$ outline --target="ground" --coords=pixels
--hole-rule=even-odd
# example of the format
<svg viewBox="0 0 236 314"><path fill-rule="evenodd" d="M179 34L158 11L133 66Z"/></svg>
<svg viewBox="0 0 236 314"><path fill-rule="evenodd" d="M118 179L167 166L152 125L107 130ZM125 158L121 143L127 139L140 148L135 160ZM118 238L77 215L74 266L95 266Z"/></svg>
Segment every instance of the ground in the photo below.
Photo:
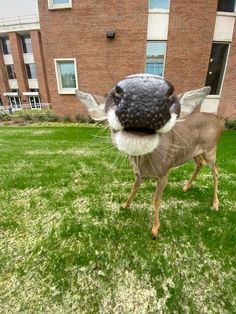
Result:
<svg viewBox="0 0 236 314"><path fill-rule="evenodd" d="M154 182L148 181L143 184L130 208L125 210L120 206L126 199L131 188L133 175L127 158L115 150L110 143L108 131L95 127L83 127L77 126L0 127L0 162L1 166L0 181L0 245L1 249L0 262L0 303L1 313L193 313L234 313L236 306L236 270L235 266L236 220L236 144L236 131L225 131L218 148L220 212L211 211L213 188L213 181L209 170L206 166L188 193L182 193L182 188L193 170L193 163L189 163L172 171L164 195L160 213L161 226L157 240L153 241L150 233L153 216L153 211L151 199L155 186Z"/></svg>

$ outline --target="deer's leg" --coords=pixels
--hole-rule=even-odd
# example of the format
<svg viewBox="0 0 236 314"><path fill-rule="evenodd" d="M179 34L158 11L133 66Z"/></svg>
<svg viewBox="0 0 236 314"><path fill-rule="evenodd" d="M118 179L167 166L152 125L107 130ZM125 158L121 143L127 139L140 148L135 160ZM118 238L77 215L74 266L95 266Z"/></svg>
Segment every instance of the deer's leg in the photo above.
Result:
<svg viewBox="0 0 236 314"><path fill-rule="evenodd" d="M160 179L155 192L154 197L154 211L155 209L154 217L154 221L152 229L152 235L153 239L156 239L160 225L159 220L159 210L161 198L163 192L167 182L168 176L167 174L165 177L163 177Z"/></svg>
<svg viewBox="0 0 236 314"><path fill-rule="evenodd" d="M212 169L213 176L214 180L214 190L213 205L213 209L217 211L219 208L218 191L218 170L216 164L215 164Z"/></svg>
<svg viewBox="0 0 236 314"><path fill-rule="evenodd" d="M211 169L213 177L214 183L214 188L213 205L213 209L217 211L218 211L219 207L218 192L218 171L216 163L216 149L215 149L207 154L206 154L205 158L208 164Z"/></svg>
<svg viewBox="0 0 236 314"><path fill-rule="evenodd" d="M218 193L218 170L215 162L214 164L209 163L209 165L211 169L213 177L214 183L214 187L213 204L213 209L217 211L219 210L219 206Z"/></svg>
<svg viewBox="0 0 236 314"><path fill-rule="evenodd" d="M122 208L128 208L130 205L140 185L142 181L141 177L137 175L136 174L136 178L134 184L133 184L131 192L127 200L122 206Z"/></svg>
<svg viewBox="0 0 236 314"><path fill-rule="evenodd" d="M199 156L195 156L197 157L194 157L195 165L195 169L191 177L184 187L183 190L183 192L187 192L188 190L192 185L192 183L197 176L202 167L204 163L203 159Z"/></svg>

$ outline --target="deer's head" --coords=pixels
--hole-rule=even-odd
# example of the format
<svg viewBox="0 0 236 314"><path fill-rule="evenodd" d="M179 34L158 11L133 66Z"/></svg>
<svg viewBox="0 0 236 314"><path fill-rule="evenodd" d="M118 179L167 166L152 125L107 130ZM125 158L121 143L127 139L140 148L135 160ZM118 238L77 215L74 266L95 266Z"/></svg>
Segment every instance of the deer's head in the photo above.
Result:
<svg viewBox="0 0 236 314"><path fill-rule="evenodd" d="M180 114L181 108L179 99L174 93L174 87L170 82L161 77L147 74L139 74L130 76L118 82L114 88L109 93L106 99L104 106L98 106L93 96L79 91L76 92L77 96L87 108L92 118L96 120L107 120L111 130L113 143L119 150L124 152L131 156L138 156L147 154L153 151L158 144L161 134L170 131L175 124ZM209 89L205 89L204 96L209 93ZM182 98L186 95L185 93Z"/></svg>

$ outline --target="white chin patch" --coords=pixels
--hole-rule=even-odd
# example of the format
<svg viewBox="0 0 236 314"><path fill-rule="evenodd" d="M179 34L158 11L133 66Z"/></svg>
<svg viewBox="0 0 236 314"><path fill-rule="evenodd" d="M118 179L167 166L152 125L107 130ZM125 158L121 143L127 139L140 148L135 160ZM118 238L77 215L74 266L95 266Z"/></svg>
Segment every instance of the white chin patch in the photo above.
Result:
<svg viewBox="0 0 236 314"><path fill-rule="evenodd" d="M160 129L156 131L159 133L165 133L171 130L175 124L177 120L177 114L173 113L172 112L170 120Z"/></svg>
<svg viewBox="0 0 236 314"><path fill-rule="evenodd" d="M122 130L123 128L120 123L115 113L115 110L110 110L108 113L107 117L108 121L110 127L115 130L118 131Z"/></svg>
<svg viewBox="0 0 236 314"><path fill-rule="evenodd" d="M131 156L138 156L145 155L152 152L156 148L159 143L160 136L157 134L144 136L140 136L129 133L125 131L120 131L115 134L115 143L118 149L123 152Z"/></svg>

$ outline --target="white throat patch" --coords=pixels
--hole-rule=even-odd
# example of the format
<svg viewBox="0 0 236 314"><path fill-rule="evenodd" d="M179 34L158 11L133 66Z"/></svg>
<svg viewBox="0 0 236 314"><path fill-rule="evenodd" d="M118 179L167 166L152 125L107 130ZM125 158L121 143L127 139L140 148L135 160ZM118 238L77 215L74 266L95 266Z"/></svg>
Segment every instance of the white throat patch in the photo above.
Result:
<svg viewBox="0 0 236 314"><path fill-rule="evenodd" d="M115 111L113 108L111 111L110 109L107 115L108 122L110 127L115 130L118 131L123 129L123 128L120 123L117 116L116 117Z"/></svg>
<svg viewBox="0 0 236 314"><path fill-rule="evenodd" d="M139 136L129 133L125 131L120 131L116 133L115 132L114 137L115 143L118 149L123 152L131 156L139 156L147 154L152 152L156 148L159 143L160 137L158 134L149 135L145 136Z"/></svg>

